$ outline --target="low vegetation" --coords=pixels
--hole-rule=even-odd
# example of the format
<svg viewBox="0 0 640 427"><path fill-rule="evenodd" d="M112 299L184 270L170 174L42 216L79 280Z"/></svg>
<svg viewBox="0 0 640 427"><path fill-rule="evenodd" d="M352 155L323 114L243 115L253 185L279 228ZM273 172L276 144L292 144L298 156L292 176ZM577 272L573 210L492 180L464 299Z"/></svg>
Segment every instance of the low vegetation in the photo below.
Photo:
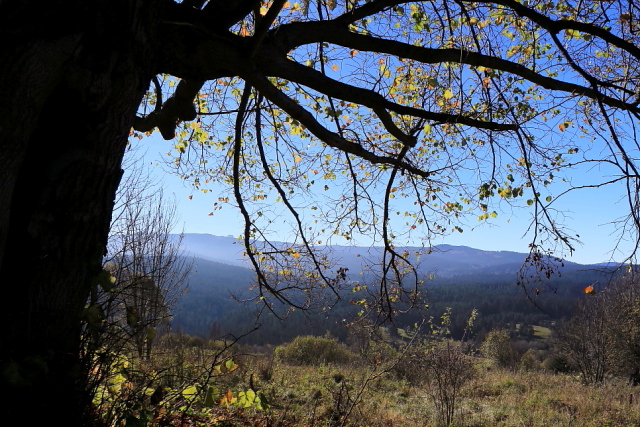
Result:
<svg viewBox="0 0 640 427"><path fill-rule="evenodd" d="M145 426L255 426L466 426L470 427L495 426L634 426L640 424L640 391L629 384L627 378L610 376L600 384L585 384L576 371L559 375L545 361L530 360L517 369L503 368L483 357L468 355L460 343L443 340L432 346L403 347L408 352L386 350L374 345L370 354L356 354L329 337L302 337L269 353L257 354L237 345L232 352L223 341L194 340L186 336L168 335L160 342L150 361L135 356L114 358L111 375L97 392L94 400L96 415L105 417L110 425ZM327 344L342 355L326 363L306 363L315 358L318 347ZM297 349L297 357L289 358L293 349Z"/></svg>

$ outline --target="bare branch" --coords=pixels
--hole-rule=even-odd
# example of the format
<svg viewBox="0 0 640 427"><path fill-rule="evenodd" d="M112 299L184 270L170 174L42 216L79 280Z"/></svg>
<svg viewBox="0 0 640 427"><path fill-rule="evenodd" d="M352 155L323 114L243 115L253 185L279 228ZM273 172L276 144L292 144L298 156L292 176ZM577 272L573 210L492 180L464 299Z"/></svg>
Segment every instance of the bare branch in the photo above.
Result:
<svg viewBox="0 0 640 427"><path fill-rule="evenodd" d="M430 172L421 170L410 165L399 161L393 157L379 156L363 148L360 144L343 139L337 134L328 130L317 121L309 112L279 90L268 81L268 79L256 72L245 77L250 83L272 102L285 111L292 117L299 121L311 132L330 146L365 159L374 164L400 165L402 169L425 178L429 178Z"/></svg>

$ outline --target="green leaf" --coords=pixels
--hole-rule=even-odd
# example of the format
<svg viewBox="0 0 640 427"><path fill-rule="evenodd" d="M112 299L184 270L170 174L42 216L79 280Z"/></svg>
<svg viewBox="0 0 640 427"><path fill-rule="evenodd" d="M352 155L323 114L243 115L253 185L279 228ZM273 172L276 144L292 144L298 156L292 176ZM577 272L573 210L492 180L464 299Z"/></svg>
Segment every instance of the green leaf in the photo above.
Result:
<svg viewBox="0 0 640 427"><path fill-rule="evenodd" d="M238 404L246 408L249 408L254 406L256 397L256 393L252 390L250 389L243 392L238 393Z"/></svg>
<svg viewBox="0 0 640 427"><path fill-rule="evenodd" d="M228 359L223 363L223 365L225 372L230 372L236 369L238 366L234 361L232 358Z"/></svg>
<svg viewBox="0 0 640 427"><path fill-rule="evenodd" d="M196 397L198 392L196 386L195 388L195 384L184 389L181 394L184 398L188 400L192 400Z"/></svg>
<svg viewBox="0 0 640 427"><path fill-rule="evenodd" d="M217 388L213 386L209 386L206 393L204 401L204 406L207 407L212 407L216 404L216 399L219 393Z"/></svg>
<svg viewBox="0 0 640 427"><path fill-rule="evenodd" d="M258 391L256 395L255 404L256 409L263 410L268 410L270 406L265 396L262 391Z"/></svg>
<svg viewBox="0 0 640 427"><path fill-rule="evenodd" d="M94 279L92 285L95 286L99 286L105 291L109 292L114 290L114 285L116 278L112 276L108 270L102 269Z"/></svg>

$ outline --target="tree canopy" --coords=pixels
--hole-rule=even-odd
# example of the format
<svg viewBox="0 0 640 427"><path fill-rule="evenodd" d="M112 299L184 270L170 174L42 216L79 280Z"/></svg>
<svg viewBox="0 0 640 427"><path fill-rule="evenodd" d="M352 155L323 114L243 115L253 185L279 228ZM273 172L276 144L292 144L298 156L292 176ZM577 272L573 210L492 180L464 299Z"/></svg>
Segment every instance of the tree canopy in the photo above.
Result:
<svg viewBox="0 0 640 427"><path fill-rule="evenodd" d="M179 18L163 22L163 51L154 83L145 97L134 127L140 133L157 127L165 138L176 138L177 162L183 174L205 191L212 180L228 184L245 221L245 242L263 288L284 295L274 284L297 288L292 273L301 273L329 286L338 278L326 272L329 261L314 251L336 234L348 240L363 234L385 244L380 290L388 305L400 298L401 288L386 281L411 272L412 255L393 249L416 236L427 244L434 235L465 231L461 218L471 215L481 221L497 216L506 205L531 207L531 263L573 252L580 239L564 221L556 200L581 188L609 187L628 204L628 217L610 219L618 222L621 239L631 240L635 249L623 255L633 260L638 244L637 168L639 84L638 7L627 1L428 1L310 1L238 2L234 19L220 25L220 2L186 1L174 7ZM270 224L282 220L283 209L289 216L292 246L256 245L255 240L270 241Z"/></svg>

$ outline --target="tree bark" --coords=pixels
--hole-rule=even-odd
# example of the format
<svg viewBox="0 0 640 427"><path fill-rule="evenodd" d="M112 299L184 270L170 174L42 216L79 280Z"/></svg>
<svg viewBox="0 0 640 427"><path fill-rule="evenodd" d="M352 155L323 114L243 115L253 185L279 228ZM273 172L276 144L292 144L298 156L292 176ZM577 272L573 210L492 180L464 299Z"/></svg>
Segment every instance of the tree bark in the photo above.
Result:
<svg viewBox="0 0 640 427"><path fill-rule="evenodd" d="M0 338L0 386L3 391L3 423L12 424L46 425L57 419L68 425L88 425L91 399L85 391L86 375L80 359L80 334L82 314L94 278L100 272L115 193L121 174L120 165L136 110L152 76L154 55L149 43L154 36L158 3L149 0L127 1L105 1L90 2L3 2L0 8L0 109L0 279L3 293L0 318L5 331Z"/></svg>

